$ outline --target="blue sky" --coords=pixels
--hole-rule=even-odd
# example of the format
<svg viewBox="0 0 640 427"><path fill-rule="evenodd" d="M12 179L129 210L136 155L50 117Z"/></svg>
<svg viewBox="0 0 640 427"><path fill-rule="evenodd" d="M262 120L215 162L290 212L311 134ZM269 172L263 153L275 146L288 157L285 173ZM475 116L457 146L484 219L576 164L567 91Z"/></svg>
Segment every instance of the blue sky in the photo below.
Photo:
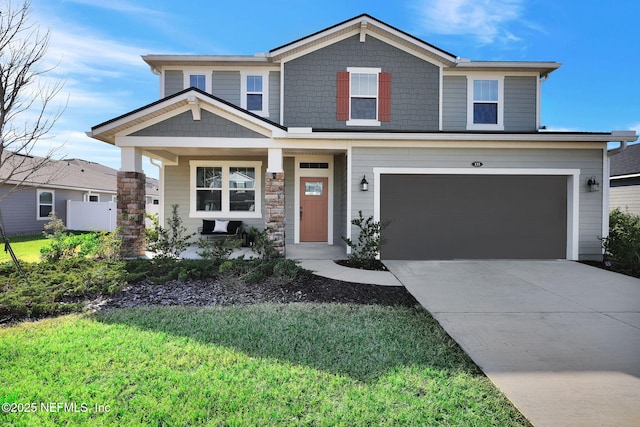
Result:
<svg viewBox="0 0 640 427"><path fill-rule="evenodd" d="M47 61L57 66L48 76L66 80L59 102L68 102L65 112L52 131L52 138L40 143L39 151L63 144L58 155L84 159L119 168L119 150L85 136L91 127L154 101L159 97L159 80L139 56L146 54L252 54L269 50L365 12L387 23L461 57L477 60L553 61L564 64L543 84L542 124L553 130L582 131L640 130L640 51L637 24L640 13L640 2L627 0L497 0L299 0L244 1L194 0L185 3L172 0L32 0L33 20L52 32ZM158 176L154 166L144 167L148 174Z"/></svg>

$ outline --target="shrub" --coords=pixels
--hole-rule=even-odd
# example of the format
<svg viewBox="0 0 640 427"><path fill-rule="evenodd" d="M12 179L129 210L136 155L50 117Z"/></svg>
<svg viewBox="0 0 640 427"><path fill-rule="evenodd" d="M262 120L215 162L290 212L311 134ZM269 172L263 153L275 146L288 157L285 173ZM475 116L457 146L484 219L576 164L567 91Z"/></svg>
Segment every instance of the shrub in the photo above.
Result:
<svg viewBox="0 0 640 427"><path fill-rule="evenodd" d="M201 250L196 253L205 260L225 260L229 259L234 250L240 248L242 241L234 237L220 237L211 242L202 238L198 239L197 244L200 249Z"/></svg>
<svg viewBox="0 0 640 427"><path fill-rule="evenodd" d="M179 205L173 203L171 217L168 222L168 228L158 226L158 236L157 241L149 243L148 248L150 251L154 252L156 257L161 258L179 259L181 253L185 251L190 246L190 240L196 233L187 234L187 228L182 224L182 220L178 213L178 209Z"/></svg>
<svg viewBox="0 0 640 427"><path fill-rule="evenodd" d="M261 231L254 227L250 227L249 234L250 238L253 243L252 248L253 252L257 254L261 258L265 260L269 260L277 258L281 256L279 252L276 250L272 240L269 237L269 229L267 228Z"/></svg>
<svg viewBox="0 0 640 427"><path fill-rule="evenodd" d="M378 221L374 221L372 215L365 219L360 209L358 218L352 219L351 224L357 226L359 230L358 239L354 242L351 238L342 237L342 240L351 248L351 252L348 256L349 264L355 267L366 269L375 269L376 259L381 249L384 244L384 240L381 235L382 230L388 226L388 223L382 223Z"/></svg>
<svg viewBox="0 0 640 427"><path fill-rule="evenodd" d="M619 268L624 272L635 276L640 277L640 217L628 212L623 212L618 208L610 212L609 221L609 235L602 239L603 243L603 247L607 255L614 259L617 263Z"/></svg>
<svg viewBox="0 0 640 427"><path fill-rule="evenodd" d="M86 299L103 294L109 295L118 292L126 282L126 272L123 261L100 261L84 259L64 259L54 263L25 263L23 267L30 284L25 283L21 276L7 263L0 265L0 319L8 317L13 318L36 317L80 311L84 308Z"/></svg>
<svg viewBox="0 0 640 427"><path fill-rule="evenodd" d="M146 217L151 221L152 225L151 227L145 227L145 238L148 245L153 242L157 242L158 238L159 219L159 215L156 213L152 214L146 213Z"/></svg>

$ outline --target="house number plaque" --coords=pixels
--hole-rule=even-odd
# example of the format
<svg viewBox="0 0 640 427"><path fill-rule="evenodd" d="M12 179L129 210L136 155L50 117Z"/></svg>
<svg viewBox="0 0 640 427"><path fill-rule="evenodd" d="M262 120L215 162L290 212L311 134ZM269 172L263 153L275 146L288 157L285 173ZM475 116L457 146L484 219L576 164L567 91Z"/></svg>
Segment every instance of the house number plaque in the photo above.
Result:
<svg viewBox="0 0 640 427"><path fill-rule="evenodd" d="M470 164L474 167L479 167L483 166L483 163L479 161L475 161Z"/></svg>

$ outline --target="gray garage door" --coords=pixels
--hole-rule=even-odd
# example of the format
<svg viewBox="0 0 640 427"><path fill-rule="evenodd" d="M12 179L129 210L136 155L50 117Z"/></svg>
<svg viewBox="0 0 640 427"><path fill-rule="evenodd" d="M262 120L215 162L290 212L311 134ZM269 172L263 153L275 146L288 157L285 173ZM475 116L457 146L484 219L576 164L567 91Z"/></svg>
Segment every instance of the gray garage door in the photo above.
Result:
<svg viewBox="0 0 640 427"><path fill-rule="evenodd" d="M386 174L381 176L380 200L380 216L382 221L390 221L389 226L382 232L386 242L381 251L381 259L566 259L567 213L567 178L563 176L504 176L482 175L404 175Z"/></svg>

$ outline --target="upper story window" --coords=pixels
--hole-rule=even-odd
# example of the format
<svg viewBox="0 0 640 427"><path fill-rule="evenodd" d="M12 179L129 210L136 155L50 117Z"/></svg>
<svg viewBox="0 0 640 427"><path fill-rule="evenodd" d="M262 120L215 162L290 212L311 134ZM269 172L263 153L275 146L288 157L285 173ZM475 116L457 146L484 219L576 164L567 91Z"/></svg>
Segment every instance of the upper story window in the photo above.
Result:
<svg viewBox="0 0 640 427"><path fill-rule="evenodd" d="M497 78L483 77L474 78L468 77L468 99L467 128L471 130L504 130L503 121L503 108L504 104L503 97L504 77Z"/></svg>
<svg viewBox="0 0 640 427"><path fill-rule="evenodd" d="M206 91L206 79L205 75L201 74L191 74L189 77L189 87L193 87L199 89L203 91Z"/></svg>
<svg viewBox="0 0 640 427"><path fill-rule="evenodd" d="M37 190L37 220L48 220L50 219L49 215L54 211L55 193L53 190Z"/></svg>
<svg viewBox="0 0 640 427"><path fill-rule="evenodd" d="M87 193L83 196L85 202L99 202L100 200L99 195L91 194Z"/></svg>
<svg viewBox="0 0 640 427"><path fill-rule="evenodd" d="M381 122L390 121L390 100L391 82L390 73L382 73L380 68L363 68L349 67L346 72L338 72L337 81L337 112L336 117L338 121L345 121L347 125L379 126Z"/></svg>
<svg viewBox="0 0 640 427"><path fill-rule="evenodd" d="M191 190L190 213L191 217L216 218L228 217L239 218L247 217L256 218L261 217L261 162L225 162L191 161Z"/></svg>
<svg viewBox="0 0 640 427"><path fill-rule="evenodd" d="M259 72L248 71L244 72L241 72L241 107L247 110L264 117L268 117L268 72Z"/></svg>

